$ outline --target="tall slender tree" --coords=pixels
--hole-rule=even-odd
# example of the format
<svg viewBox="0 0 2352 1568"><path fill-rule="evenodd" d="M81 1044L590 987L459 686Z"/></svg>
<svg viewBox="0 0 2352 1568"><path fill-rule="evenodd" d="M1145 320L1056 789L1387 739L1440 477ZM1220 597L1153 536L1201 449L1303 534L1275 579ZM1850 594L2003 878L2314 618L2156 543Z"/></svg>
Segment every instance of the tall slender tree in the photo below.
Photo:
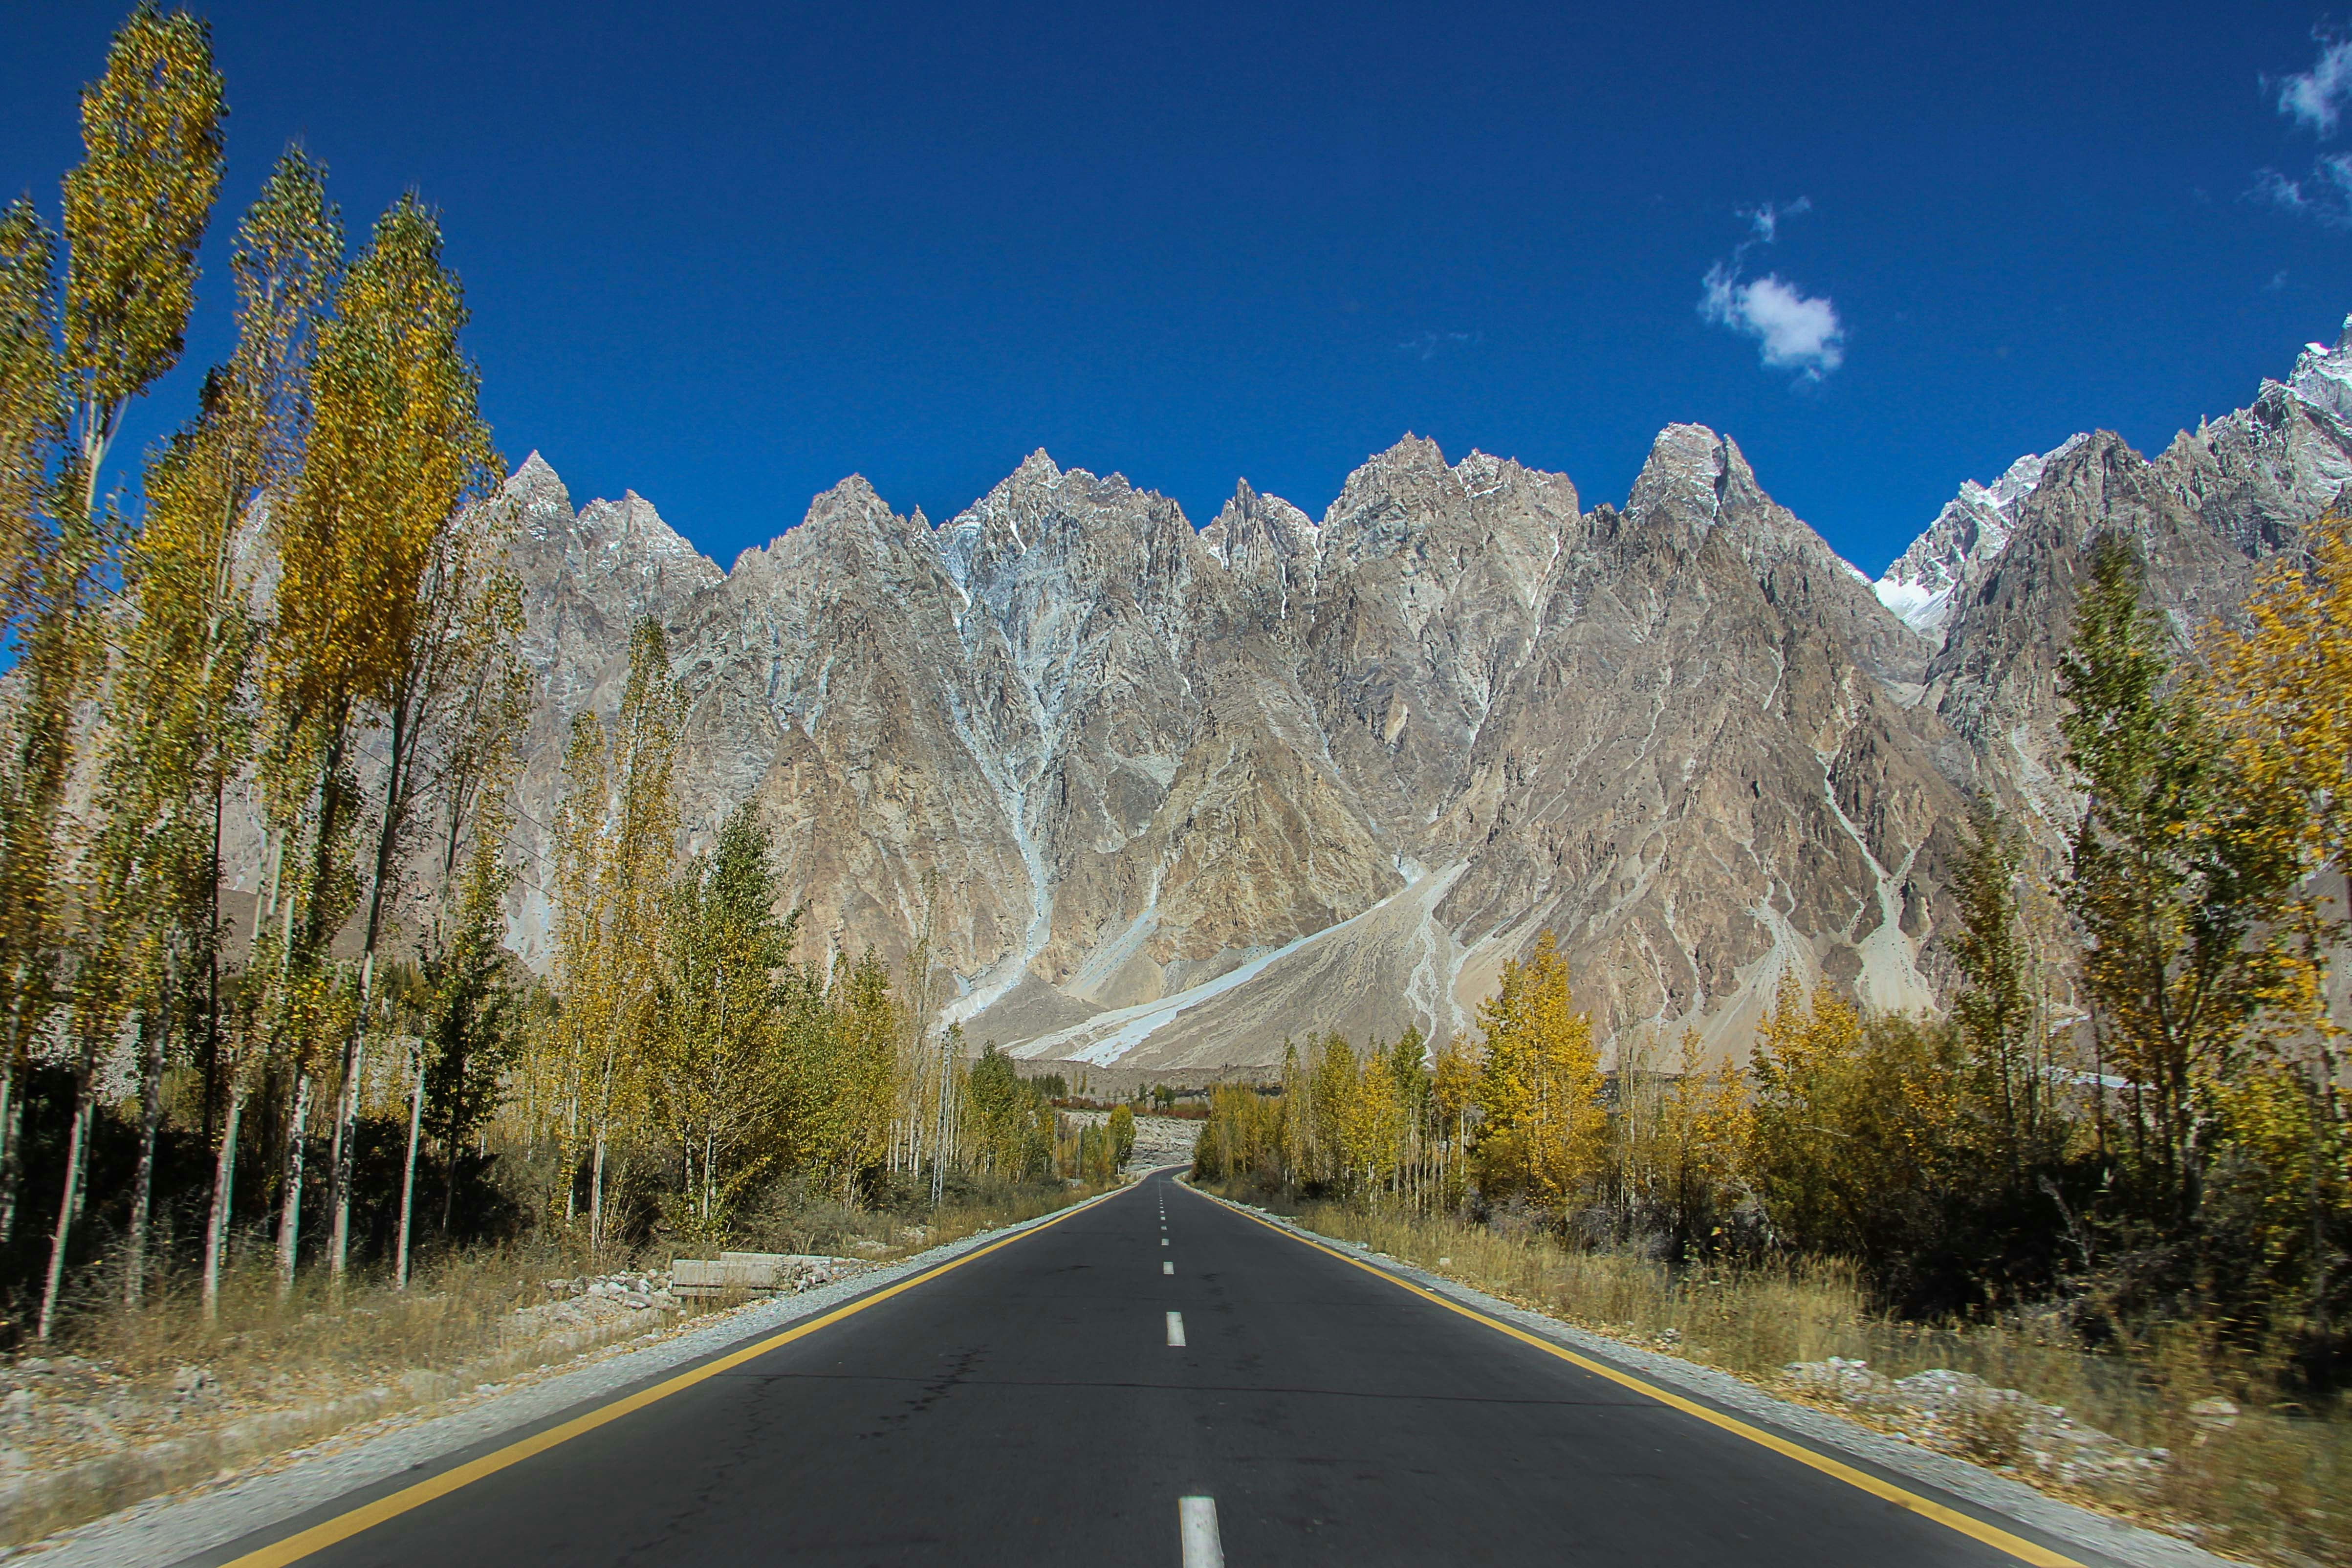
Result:
<svg viewBox="0 0 2352 1568"><path fill-rule="evenodd" d="M1962 921L1950 944L1964 982L1953 1005L1953 1016L1967 1039L1981 1086L1978 1091L1992 1118L1999 1159L2014 1187L2043 1152L2048 1078L2037 994L2038 972L2021 895L2028 849L2021 834L1988 802L1979 800L1971 810L1970 830L1954 868L1953 886Z"/></svg>
<svg viewBox="0 0 2352 1568"><path fill-rule="evenodd" d="M0 216L0 637L23 633L37 604L48 501L66 427L66 406L56 336L56 241L28 198L18 197ZM53 905L45 820L29 795L38 754L26 752L28 714L19 713L8 726L5 752L0 753L0 1245L13 1237L22 1173L23 1100L32 1026L44 1004Z"/></svg>
<svg viewBox="0 0 2352 1568"><path fill-rule="evenodd" d="M310 886L289 972L304 977L325 973L328 942L363 898L366 913L361 973L349 1005L340 1009L331 1138L330 1270L340 1279L346 1256L350 1163L375 958L388 885L415 795L418 755L464 679L455 671L509 626L485 586L497 573L500 537L493 509L464 510L495 481L496 458L478 409L478 375L457 342L466 317L457 280L444 264L438 222L414 195L404 195L377 222L369 245L343 279L312 370L311 422L303 467L277 530L280 574L269 669L278 715L279 813L309 816ZM377 810L361 858L353 859L363 807L356 752L371 721L385 731Z"/></svg>
<svg viewBox="0 0 2352 1568"><path fill-rule="evenodd" d="M776 1058L783 1029L779 983L789 959L798 914L781 919L773 912L777 891L767 841L749 803L728 816L710 852L696 858L675 887L664 937L662 990L656 1023L659 1113L679 1145L685 1215L704 1236L723 1235L730 1209L744 1185L782 1154L779 1142L761 1136L777 1120L783 1086Z"/></svg>
<svg viewBox="0 0 2352 1568"><path fill-rule="evenodd" d="M592 712L577 715L565 764L566 794L557 817L556 968L560 1009L552 1038L553 1106L559 1106L566 1213L571 1217L581 1138L588 1141L589 1228L592 1244L601 1247L605 1234L608 1156L632 1132L645 1100L644 1051L652 1045L664 920L679 828L672 774L686 703L672 671L660 624L647 616L632 632L629 671L610 739Z"/></svg>
<svg viewBox="0 0 2352 1568"><path fill-rule="evenodd" d="M2210 1087L2235 1074L2265 1024L2291 1026L2307 1016L2315 995L2308 963L2281 939L2288 930L2274 921L2297 877L2294 856L2260 819L2266 807L2231 779L2226 752L2192 691L2171 679L2173 660L2163 622L2144 602L2141 563L2127 542L2110 533L2095 541L2073 640L2058 677L2065 760L2084 794L2064 899L2084 939L2081 977L2105 1058L2124 1074L2132 1172L2167 1226L2185 1225L2198 1205L2208 1149L2218 1129Z"/></svg>
<svg viewBox="0 0 2352 1568"><path fill-rule="evenodd" d="M484 574L442 679L459 688L459 701L437 728L446 731L429 775L445 816L440 865L441 900L425 959L426 1014L417 1047L396 1247L395 1278L404 1287L409 1273L415 1165L429 1098L446 1164L442 1224L446 1232L454 1201L458 1152L464 1137L488 1111L482 1079L500 1070L513 1033L510 1000L499 984L504 931L503 900L515 875L506 858L515 811L508 795L520 766L519 745L529 721L530 682L520 655L520 595L509 569L498 564Z"/></svg>
<svg viewBox="0 0 2352 1568"><path fill-rule="evenodd" d="M496 484L500 466L478 408L479 374L457 341L467 319L457 278L445 264L438 220L413 195L401 197L381 221L339 302L338 331L350 334L337 369L352 377L333 406L348 416L314 436L312 462L326 468L314 497L333 497L333 531L366 539L377 553L370 584L378 597L352 672L385 738L366 879L357 1020L344 1043L331 1192L330 1270L340 1278L346 1262L353 1135L361 1081L361 1052L388 895L425 775L421 757L466 719L465 696L504 662L520 629L520 585L504 564L510 519L507 508L480 502Z"/></svg>
<svg viewBox="0 0 2352 1568"><path fill-rule="evenodd" d="M341 256L340 223L325 196L322 172L297 149L288 150L241 226L232 264L239 289L238 340L231 358L208 375L199 416L166 446L147 471L145 516L123 551L125 612L117 617L116 653L101 702L104 824L93 864L122 878L121 898L131 917L147 927L154 971L143 977L150 1048L142 1054L141 1139L124 1270L126 1298L135 1305L142 1289L163 1064L172 1038L203 1053L208 1124L218 1068L220 833L226 786L247 759L251 723L246 695L256 632L249 520L256 506L282 485L299 459L310 342Z"/></svg>
<svg viewBox="0 0 2352 1568"><path fill-rule="evenodd" d="M103 73L80 97L85 159L66 175L64 196L65 278L61 324L66 446L59 472L49 487L50 526L37 531L31 588L17 627L25 688L8 772L11 868L0 879L26 891L37 944L53 940L60 908L62 806L74 741L74 711L93 665L95 604L102 595L114 517L97 503L103 466L130 405L180 358L194 295L195 259L223 173L222 86L204 23L142 3L114 35ZM88 929L75 975L76 1094L67 1166L37 1332L48 1337L82 1192L98 1056L110 1039L122 980L143 973L142 963L123 962L142 945L123 930L122 874L103 866L82 876L73 917Z"/></svg>
<svg viewBox="0 0 2352 1568"><path fill-rule="evenodd" d="M1565 961L1558 952L1555 936L1547 930L1529 961L1506 963L1496 994L1481 1005L1478 1021L1486 1039L1477 1093L1483 1118L1478 1137L1483 1184L1495 1193L1521 1192L1538 1205L1556 1210L1564 1206L1599 1166L1607 1115L1600 1100L1601 1079L1589 1015L1575 1010Z"/></svg>
<svg viewBox="0 0 2352 1568"><path fill-rule="evenodd" d="M2212 700L2228 736L2231 759L2248 791L2270 806L2261 821L2294 858L2303 894L2290 910L2307 954L2340 953L2352 935L2352 515L2339 507L2307 528L2303 549L2275 561L2247 602L2243 625L2215 627L2210 638ZM2343 1092L2343 1028L2323 1015L2280 1056L2306 1100L2304 1197L2310 1321L2327 1332L2333 1277L2342 1273L2352 1248L2328 1245L2327 1226L2345 1227L2352 1211L2352 1099Z"/></svg>

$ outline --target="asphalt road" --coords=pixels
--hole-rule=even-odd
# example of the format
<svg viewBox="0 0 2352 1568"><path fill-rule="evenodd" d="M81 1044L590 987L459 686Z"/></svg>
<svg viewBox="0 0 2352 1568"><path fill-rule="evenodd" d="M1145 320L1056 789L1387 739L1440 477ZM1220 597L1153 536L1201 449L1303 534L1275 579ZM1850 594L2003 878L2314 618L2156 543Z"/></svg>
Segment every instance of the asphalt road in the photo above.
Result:
<svg viewBox="0 0 2352 1568"><path fill-rule="evenodd" d="M1232 1568L1276 1564L1993 1564L2017 1562L2010 1552L1505 1335L1158 1176L843 1319L391 1516L382 1500L430 1473L415 1474L197 1560L204 1563L583 1568L594 1564L1204 1564L1213 1535ZM321 1523L344 1537L295 1556L283 1542ZM1932 1499L1979 1520L1991 1517L1948 1498Z"/></svg>

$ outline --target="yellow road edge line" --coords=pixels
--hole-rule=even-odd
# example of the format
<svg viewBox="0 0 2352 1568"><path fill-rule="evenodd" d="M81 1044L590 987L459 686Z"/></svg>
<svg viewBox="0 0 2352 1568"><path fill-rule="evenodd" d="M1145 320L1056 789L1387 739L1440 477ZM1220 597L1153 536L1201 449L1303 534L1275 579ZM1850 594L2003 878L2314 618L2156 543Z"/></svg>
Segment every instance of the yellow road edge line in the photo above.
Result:
<svg viewBox="0 0 2352 1568"><path fill-rule="evenodd" d="M1127 1190L1126 1185L1074 1205L1012 1235L956 1257L909 1278L541 1432L515 1442L224 1563L221 1568L281 1568L553 1447L936 1279L945 1273L1038 1233Z"/></svg>
<svg viewBox="0 0 2352 1568"><path fill-rule="evenodd" d="M2037 1568L2089 1568L2086 1564L1777 1436L1497 1319L1207 1193L1190 1189L1271 1230L1360 1268L1399 1288L1517 1341L1643 1394L1991 1546Z"/></svg>

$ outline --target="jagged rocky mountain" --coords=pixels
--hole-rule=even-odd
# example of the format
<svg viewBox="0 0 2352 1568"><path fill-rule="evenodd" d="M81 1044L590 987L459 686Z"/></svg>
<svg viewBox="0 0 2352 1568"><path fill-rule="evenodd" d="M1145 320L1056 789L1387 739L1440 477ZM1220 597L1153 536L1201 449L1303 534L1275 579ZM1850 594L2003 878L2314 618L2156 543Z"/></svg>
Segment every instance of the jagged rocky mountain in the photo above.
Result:
<svg viewBox="0 0 2352 1568"><path fill-rule="evenodd" d="M802 523L724 570L699 556L635 495L579 509L536 455L515 474L530 654L547 681L522 791L528 833L549 820L569 715L616 700L631 620L659 616L691 703L681 777L688 823L700 836L747 799L770 827L807 943L903 955L931 909L937 958L955 977L946 1017L1024 1055L1161 1071L1275 1063L1286 1036L1462 1030L1502 963L1553 928L1606 1031L1685 1026L1732 1051L1783 969L1826 976L1882 1007L1929 1005L1946 979L1940 888L1969 791L1991 788L2057 821L2067 807L2049 766L2053 675L2084 545L2102 527L2133 532L2184 628L2234 602L2258 566L2352 481L2352 330L2238 412L2144 461L2105 433L2076 437L1959 495L1875 587L1764 491L1734 442L1697 426L1662 431L1625 504L1586 507L1569 479L1474 451L1456 464L1411 436L1356 470L1320 521L1246 485L1200 531L1168 499L1034 455L978 503L943 524L897 513L856 477L817 497ZM542 958L544 842L534 840L513 939Z"/></svg>
<svg viewBox="0 0 2352 1568"><path fill-rule="evenodd" d="M1954 603L1976 588L2004 550L2016 526L2018 510L2037 486L2046 468L2089 438L2088 433L2074 436L2050 453L2022 455L1989 487L1970 479L1877 582L1876 595L1904 623L1928 638L1940 642Z"/></svg>

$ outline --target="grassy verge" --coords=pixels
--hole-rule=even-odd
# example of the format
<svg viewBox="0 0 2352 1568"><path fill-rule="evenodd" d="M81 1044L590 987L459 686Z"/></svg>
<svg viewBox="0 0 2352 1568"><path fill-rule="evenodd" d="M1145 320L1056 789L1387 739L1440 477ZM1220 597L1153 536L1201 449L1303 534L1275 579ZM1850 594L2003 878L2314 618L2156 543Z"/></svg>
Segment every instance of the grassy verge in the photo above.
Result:
<svg viewBox="0 0 2352 1568"><path fill-rule="evenodd" d="M205 1324L192 1281L171 1281L137 1311L87 1302L55 1345L0 1359L0 1551L310 1442L559 1370L603 1349L658 1337L688 1322L741 1304L740 1298L675 1302L647 1286L640 1270L666 1268L673 1249L665 1244L597 1260L580 1248L539 1245L473 1249L430 1261L404 1292L361 1274L338 1295L307 1275L284 1302L267 1268L237 1269L226 1278L217 1323ZM744 1249L831 1253L878 1263L1065 1208L1099 1189L1053 1184L953 1190L938 1210L908 1200L859 1206L789 1191L777 1195L725 1244ZM610 1295L549 1289L584 1275L614 1281Z"/></svg>
<svg viewBox="0 0 2352 1568"><path fill-rule="evenodd" d="M2211 1363L2187 1331L2159 1331L2128 1353L2088 1354L2053 1324L1925 1325L1874 1315L1853 1270L1834 1263L1676 1271L1627 1253L1570 1249L1538 1233L1512 1237L1461 1218L1312 1204L1292 1209L1274 1203L1310 1230L1363 1246L1600 1333L1724 1370L1771 1390L1905 1436L1920 1436L1900 1419L1826 1397L1792 1384L1783 1368L1840 1356L1894 1378L1939 1368L1970 1374L1997 1389L2014 1389L2136 1447L2168 1452L2131 1484L2063 1485L2019 1460L1994 1433L1949 1447L2062 1496L2189 1536L2217 1552L2282 1564L2352 1563L2352 1424L2341 1410L2315 1415L2263 1405L2259 1388ZM2224 1396L2238 1407L2227 1415L2191 1406ZM1265 1205L1265 1194L1234 1190L1225 1195Z"/></svg>
<svg viewBox="0 0 2352 1568"><path fill-rule="evenodd" d="M733 1226L724 1246L738 1249L893 1258L991 1229L1039 1217L1095 1195L1100 1186L1058 1183L971 1183L959 1176L950 1183L940 1207L930 1207L927 1186L912 1182L887 1184L867 1202L853 1203L791 1183L781 1184ZM677 1256L710 1256L715 1248L698 1249L678 1245ZM666 1263L672 1248L656 1249Z"/></svg>

